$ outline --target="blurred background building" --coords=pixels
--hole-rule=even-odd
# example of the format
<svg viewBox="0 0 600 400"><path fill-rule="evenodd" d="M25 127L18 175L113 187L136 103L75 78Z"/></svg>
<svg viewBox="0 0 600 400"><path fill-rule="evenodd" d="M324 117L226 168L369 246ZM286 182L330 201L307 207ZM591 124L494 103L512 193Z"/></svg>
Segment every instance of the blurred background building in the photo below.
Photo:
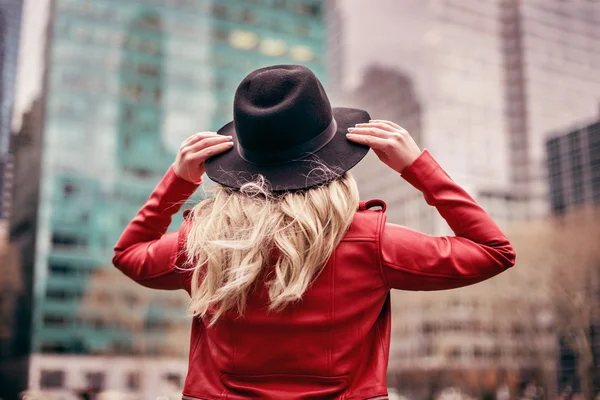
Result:
<svg viewBox="0 0 600 400"><path fill-rule="evenodd" d="M169 2L153 0L110 1L56 0L49 4L42 93L22 119L20 133L14 137L15 181L22 182L14 190L15 205L11 221L11 239L21 252L24 287L18 302L16 328L4 347L11 361L11 381L17 389L40 389L63 395L84 389L97 392L108 389L140 392L145 399L162 392L165 382L180 391L185 376L189 321L186 317L186 295L157 293L129 285L124 278L105 279L105 270L111 270L112 248L119 235L173 161L180 142L196 131L217 128L232 119L232 97L237 83L252 69L276 63L305 63L326 83L324 54L325 38L322 2L308 0L264 2L174 0ZM182 213L175 217L171 229L178 229ZM142 315L143 319L132 324L133 317ZM120 316L122 309L132 313ZM200 200L200 192L191 201Z"/></svg>
<svg viewBox="0 0 600 400"><path fill-rule="evenodd" d="M0 248L0 263L11 279L0 280L2 314L6 322L0 332L0 396L28 388L66 396L79 391L116 390L137 393L140 398L179 392L185 375L188 320L185 316L185 294L154 292L132 285L110 266L113 244L172 161L181 141L198 130L217 129L231 119L233 94L240 79L254 68L283 62L309 65L325 84L334 105L365 107L373 117L398 121L507 230L518 245L518 266L506 274L470 288L432 293L394 292L392 349L389 366L389 384L410 399L437 398L449 386L478 397L518 398L529 385L543 385L549 398L561 390L582 391L579 372L590 357L567 340L572 332L598 332L598 309L573 325L560 311L574 291L593 304L600 304L598 285L578 286L587 281L591 232L577 216L579 205L593 206L598 197L598 122L600 101L600 2L548 0L379 0L371 2L355 0L30 0L22 33L39 29L40 60L30 55L31 43L21 46L20 81L12 139L10 127L20 2L0 0L0 54L2 119L0 129L0 220L10 220L10 243ZM447 225L416 191L371 154L354 170L363 198L383 198L388 204L388 220L431 234L450 234ZM547 233L560 232L577 239L569 244L574 252L555 254L557 238ZM42 70L39 88L27 89L37 79L28 72L35 66ZM592 367L600 370L599 351L592 350ZM567 271L577 278L573 283L555 271ZM543 222L559 213L563 222ZM170 228L176 229L181 221L179 214ZM565 229L580 224L581 232Z"/></svg>
<svg viewBox="0 0 600 400"><path fill-rule="evenodd" d="M596 116L600 99L600 75L596 74L599 63L600 39L598 35L599 5L595 2L574 2L527 0L500 0L491 2L434 0L429 2L406 1L405 8L398 6L393 19L400 37L414 28L419 30L407 40L394 40L394 67L411 85L405 87L406 97L411 97L422 105L421 110L412 106L413 102L396 103L401 89L385 90L388 77L380 76L377 83L369 64L362 67L363 84L380 94L375 104L372 95L356 84L352 97L355 103L368 108L375 117L389 116L389 111L379 104L387 102L390 108L397 104L396 113L405 116L411 112L420 114L419 132L415 132L420 145L430 150L455 180L464 185L483 204L490 214L502 223L545 215L549 210L547 182L545 178L545 139L549 132L564 128L575 122ZM419 200L414 207L406 203L411 212L396 212L390 207L390 220L437 234L448 233L446 223L436 216L428 215L427 211L416 212L417 207L429 209ZM371 163L360 164L356 172L365 196L380 196L392 204L404 194L379 192L368 173L376 162ZM390 172L376 175L381 182L394 181L394 175ZM378 11L365 8L366 18ZM407 120L407 130L412 127L415 116ZM420 37L421 41L415 44L414 36ZM421 215L419 220L414 219L415 214Z"/></svg>
<svg viewBox="0 0 600 400"><path fill-rule="evenodd" d="M553 212L561 214L583 205L600 204L600 122L596 122L586 125L567 133L559 134L546 140L546 145L549 183L550 189L550 204ZM600 109L598 118L600 121Z"/></svg>
<svg viewBox="0 0 600 400"><path fill-rule="evenodd" d="M551 199L546 170L546 140L551 133L597 117L600 100L600 31L600 4L596 2L564 2L557 0L500 0L491 2L435 0L431 1L378 2L380 8L354 3L352 7L337 6L344 15L344 27L354 26L352 47L340 40L336 43L346 51L345 68L353 73L341 90L341 98L369 110L373 118L396 120L408 130L422 147L427 148L447 171L507 230L515 221L536 220L549 214ZM483 393L488 388L508 385L512 394L522 382L535 380L556 391L557 342L550 290L544 277L532 278L537 267L519 264L516 271L471 288L441 293L394 293L393 347L389 366L390 382L419 399L434 394L436 385L464 384L472 393ZM432 234L449 234L447 224L423 201L422 196L371 155L353 170L364 198L383 198L388 204L387 219ZM576 168L566 179L584 179L592 174ZM355 26L372 19L378 21L365 28ZM581 151L593 142L580 140L578 147Z"/></svg>
<svg viewBox="0 0 600 400"><path fill-rule="evenodd" d="M12 179L12 171L11 158L9 152L9 142L11 135L11 120L13 108L16 77L16 72L21 24L22 0L1 0L0 5L0 240L6 240L8 230L7 225Z"/></svg>
<svg viewBox="0 0 600 400"><path fill-rule="evenodd" d="M547 173L550 190L550 201L552 212L561 216L566 216L583 208L591 208L592 210L600 204L600 111L598 117L591 123L579 123L578 126L564 132L555 132L553 136L546 140L547 164ZM592 377L595 387L600 387L600 283L592 275L587 282L591 297L590 302L593 306L589 320L583 323L589 329L590 353L594 370ZM571 386L575 390L580 390L580 383L578 377L578 363L581 355L572 349L565 336L561 335L559 339L559 350L558 383L564 386Z"/></svg>

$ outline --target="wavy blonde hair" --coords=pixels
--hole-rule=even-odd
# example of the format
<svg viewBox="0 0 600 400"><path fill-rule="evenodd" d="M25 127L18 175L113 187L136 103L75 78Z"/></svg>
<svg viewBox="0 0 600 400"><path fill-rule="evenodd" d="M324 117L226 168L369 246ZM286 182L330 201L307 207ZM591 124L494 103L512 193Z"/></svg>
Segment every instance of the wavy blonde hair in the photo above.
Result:
<svg viewBox="0 0 600 400"><path fill-rule="evenodd" d="M204 317L212 313L211 326L225 312L235 307L241 316L244 312L247 297L259 279L269 279L266 283L270 299L269 310L279 311L288 304L300 299L311 283L319 274L348 229L359 204L359 196L356 182L348 172L325 185L301 191L272 194L262 179L243 185L238 192L219 185L214 188L214 196L197 204L192 211L194 222L187 237L186 250L188 265L193 268L191 309L192 315ZM273 268L273 274L263 275L267 268Z"/></svg>

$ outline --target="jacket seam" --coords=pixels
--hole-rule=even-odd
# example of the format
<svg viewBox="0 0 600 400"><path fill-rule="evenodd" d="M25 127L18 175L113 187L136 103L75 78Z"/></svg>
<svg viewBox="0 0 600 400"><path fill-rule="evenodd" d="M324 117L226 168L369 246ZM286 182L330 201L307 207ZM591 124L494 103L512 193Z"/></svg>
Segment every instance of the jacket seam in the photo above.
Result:
<svg viewBox="0 0 600 400"><path fill-rule="evenodd" d="M329 375L332 375L333 371L333 359L332 355L333 351L332 349L333 345L333 330L335 314L335 273L337 261L337 252L334 251L333 256L333 261L332 266L335 268L331 268L332 273L331 284L331 290L330 299L331 303L330 322L329 342L328 351L328 363Z"/></svg>
<svg viewBox="0 0 600 400"><path fill-rule="evenodd" d="M383 261L381 245L381 240L385 224L384 225L385 213L381 212L378 219L377 236L375 240L377 248L377 259L378 267L382 281L383 281L384 285L389 292L391 289L391 287L387 281L384 274L383 269Z"/></svg>
<svg viewBox="0 0 600 400"><path fill-rule="evenodd" d="M453 275L440 274L420 272L404 267L398 265L390 262L384 261L384 265L398 269L411 274L421 276L434 277L459 280L464 279L476 278L481 276L481 274L473 274L457 276Z"/></svg>
<svg viewBox="0 0 600 400"><path fill-rule="evenodd" d="M353 237L351 238L345 238L341 241L344 242L358 242L356 241L365 242L376 242L377 240L377 238L367 237Z"/></svg>

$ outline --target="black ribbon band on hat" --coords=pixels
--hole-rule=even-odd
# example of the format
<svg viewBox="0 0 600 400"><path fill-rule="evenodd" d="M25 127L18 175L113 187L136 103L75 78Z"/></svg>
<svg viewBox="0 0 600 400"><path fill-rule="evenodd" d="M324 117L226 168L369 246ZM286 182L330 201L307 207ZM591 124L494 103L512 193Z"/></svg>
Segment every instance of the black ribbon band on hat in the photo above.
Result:
<svg viewBox="0 0 600 400"><path fill-rule="evenodd" d="M337 124L334 118L326 129L312 139L297 146L279 151L275 152L257 152L242 148L238 143L237 150L241 158L250 163L258 165L269 165L284 164L300 160L307 157L321 149L333 139L337 130Z"/></svg>

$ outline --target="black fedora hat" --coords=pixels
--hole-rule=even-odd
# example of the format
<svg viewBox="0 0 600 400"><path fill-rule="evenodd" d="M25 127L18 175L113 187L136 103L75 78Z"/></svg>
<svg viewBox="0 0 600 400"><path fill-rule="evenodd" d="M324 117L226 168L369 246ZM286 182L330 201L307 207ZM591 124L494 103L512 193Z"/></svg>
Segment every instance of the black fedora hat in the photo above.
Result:
<svg viewBox="0 0 600 400"><path fill-rule="evenodd" d="M217 134L233 136L234 148L206 161L206 172L210 179L225 186L238 189L245 183L255 181L260 174L267 180L270 188L273 192L300 190L324 184L343 174L357 164L369 152L369 147L350 142L346 137L347 129L355 124L369 121L370 117L367 111L350 108L332 108L321 83L310 69L297 65L275 65L255 70L243 79L236 91L233 108L234 120L220 129Z"/></svg>

